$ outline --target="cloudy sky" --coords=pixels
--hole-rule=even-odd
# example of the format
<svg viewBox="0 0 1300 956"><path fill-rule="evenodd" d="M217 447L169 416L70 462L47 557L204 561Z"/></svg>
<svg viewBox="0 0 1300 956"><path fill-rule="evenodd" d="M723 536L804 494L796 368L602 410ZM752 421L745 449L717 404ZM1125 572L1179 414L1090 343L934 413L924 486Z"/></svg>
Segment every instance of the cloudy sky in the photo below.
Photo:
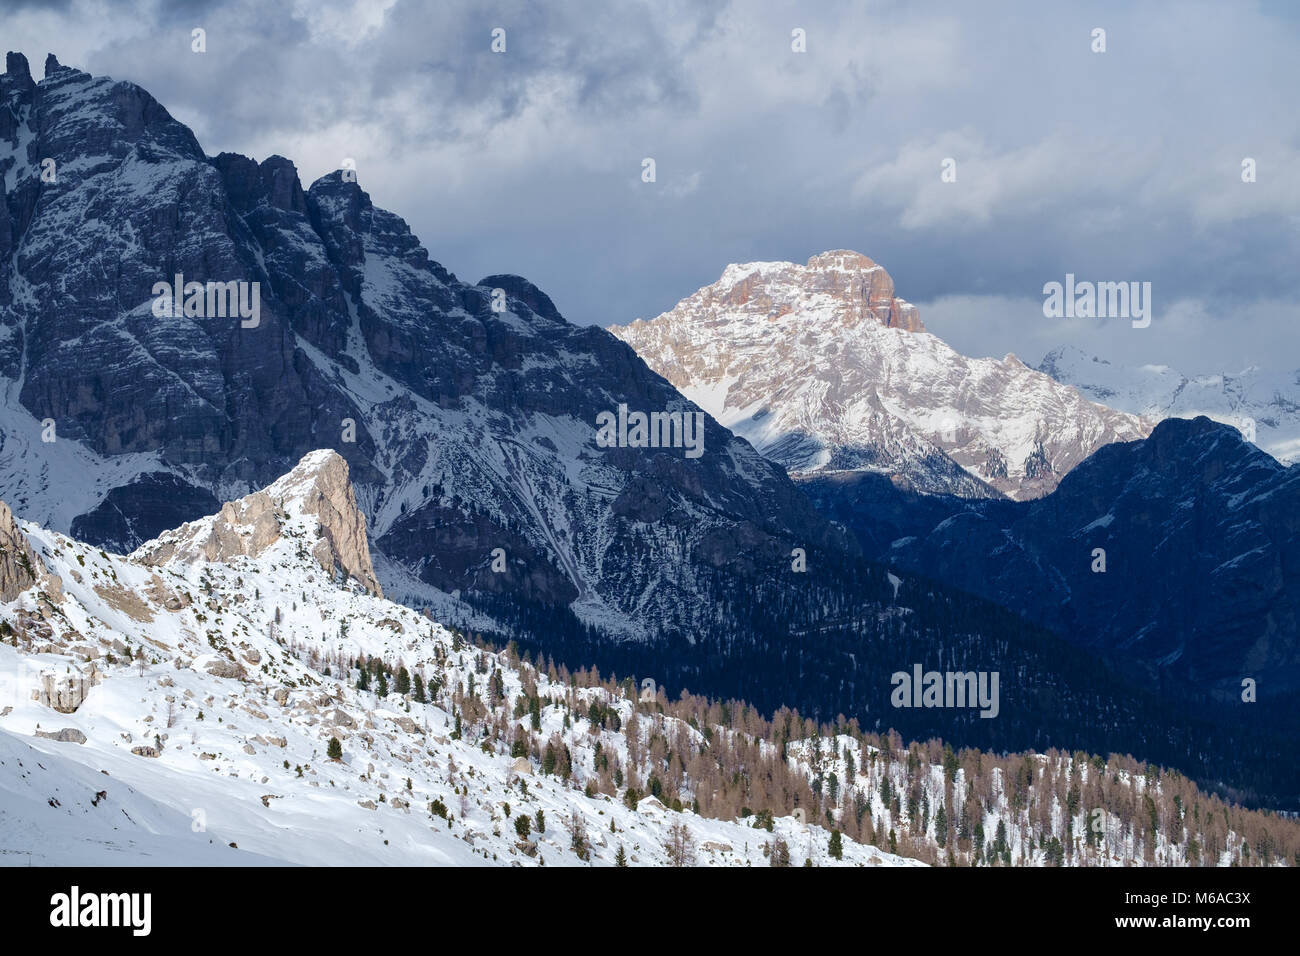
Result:
<svg viewBox="0 0 1300 956"><path fill-rule="evenodd" d="M931 329L971 355L1016 353L1033 365L1052 346L1070 342L1118 361L1163 363L1193 372L1300 368L1300 55L1300 6L1287 2L945 3L630 0L465 2L400 0L176 0L7 2L4 41L30 58L38 78L47 51L73 66L141 84L194 130L207 151L293 158L306 184L351 157L374 201L406 217L433 257L470 282L494 272L517 272L539 284L573 322L608 324L655 316L738 261L805 259L828 248L854 248L884 265ZM1155 321L1137 330L1127 320L1045 319L1042 286L1068 273L1083 279L1151 281ZM207 53L191 53L192 29L205 29ZM505 53L492 52L492 30L505 29ZM656 182L642 182L643 159L655 159ZM1242 161L1255 160L1256 182L1242 182ZM956 162L956 182L940 181L947 158ZM794 29L805 31L806 53L791 49ZM1095 28L1105 29L1105 53L1093 52Z"/></svg>

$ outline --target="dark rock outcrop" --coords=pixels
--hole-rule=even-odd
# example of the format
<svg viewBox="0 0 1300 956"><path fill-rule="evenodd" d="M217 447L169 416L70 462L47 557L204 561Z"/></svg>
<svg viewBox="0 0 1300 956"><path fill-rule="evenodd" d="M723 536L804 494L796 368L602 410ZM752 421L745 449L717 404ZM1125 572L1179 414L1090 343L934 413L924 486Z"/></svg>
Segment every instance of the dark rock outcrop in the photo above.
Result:
<svg viewBox="0 0 1300 956"><path fill-rule="evenodd" d="M1131 674L1136 665L1149 685L1191 688L1239 702L1244 678L1255 679L1260 698L1290 693L1300 687L1300 467L1287 467L1243 440L1236 429L1202 418L1164 420L1146 440L1104 446L1066 476L1054 493L1034 502L966 501L933 497L917 503L883 484L835 486L819 481L808 489L827 515L852 527L868 554L999 603L1044 624L1072 642L1093 650Z"/></svg>

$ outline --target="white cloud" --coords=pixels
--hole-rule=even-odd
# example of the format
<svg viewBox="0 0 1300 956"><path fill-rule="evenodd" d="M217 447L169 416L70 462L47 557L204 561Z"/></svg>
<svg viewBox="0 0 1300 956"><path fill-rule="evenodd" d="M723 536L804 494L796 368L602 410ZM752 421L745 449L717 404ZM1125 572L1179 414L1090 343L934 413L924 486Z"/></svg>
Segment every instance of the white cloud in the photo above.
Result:
<svg viewBox="0 0 1300 956"><path fill-rule="evenodd" d="M1272 341L1274 354L1300 354L1293 271L1300 251L1300 121L1291 99L1300 79L1295 21L1270 17L1266 8L1166 1L1105 9L1109 52L1089 52L1095 14L1026 0L1013 0L993 13L956 0L919 7L900 3L651 0L569 5L503 0L417 3L413 0L177 3L75 0L62 8L23 7L6 15L6 37L38 65L48 49L68 64L138 82L195 131L206 150L289 155L308 182L352 156L373 199L406 218L437 260L470 278L506 269L530 276L575 320L602 324L660 312L737 260L802 259L829 248L857 248L891 269L903 296L985 319L957 332L971 353L1039 355L1079 328L1047 328L1037 298L1043 282L1064 276L1151 281L1169 322L1146 341L1155 352L1200 354L1198 365ZM1130 350L1135 332L1098 331L1101 348ZM657 159L657 190L636 189L644 156ZM208 29L210 54L188 55L188 29ZM490 28L508 29L508 53L488 52ZM1258 159L1258 183L1240 183L1240 160ZM1023 322L999 318L998 302L1028 308ZM941 183L939 163L957 160L957 183ZM807 31L807 53L789 49L794 27ZM1175 305L1206 302L1202 325Z"/></svg>

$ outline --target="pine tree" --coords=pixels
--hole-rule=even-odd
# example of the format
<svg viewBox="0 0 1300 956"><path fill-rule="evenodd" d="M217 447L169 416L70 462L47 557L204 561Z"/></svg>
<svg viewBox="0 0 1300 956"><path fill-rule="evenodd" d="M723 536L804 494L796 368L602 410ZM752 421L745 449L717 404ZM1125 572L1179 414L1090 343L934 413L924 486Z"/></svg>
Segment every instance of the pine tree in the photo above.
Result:
<svg viewBox="0 0 1300 956"><path fill-rule="evenodd" d="M414 690L414 698L417 703L424 703L427 701L423 679L419 673L416 673L413 678Z"/></svg>
<svg viewBox="0 0 1300 956"><path fill-rule="evenodd" d="M627 867L628 863L627 856L623 846L620 843L616 856L616 866L621 867Z"/></svg>
<svg viewBox="0 0 1300 956"><path fill-rule="evenodd" d="M772 845L770 855L770 866L775 867L791 867L789 846L783 839L777 838Z"/></svg>
<svg viewBox="0 0 1300 956"><path fill-rule="evenodd" d="M411 682L409 673L404 665L399 668L396 680L396 690L399 695L405 695L411 692Z"/></svg>
<svg viewBox="0 0 1300 956"><path fill-rule="evenodd" d="M341 744L337 737L331 737L327 749L327 758L337 761L341 759L343 755Z"/></svg>
<svg viewBox="0 0 1300 956"><path fill-rule="evenodd" d="M554 773L557 763L557 758L555 749L552 743L548 742L545 748L542 767L544 773L549 774Z"/></svg>
<svg viewBox="0 0 1300 956"><path fill-rule="evenodd" d="M570 847L578 858L586 862L590 857L590 852L584 818L575 807L568 819L563 821L570 834L571 840Z"/></svg>
<svg viewBox="0 0 1300 956"><path fill-rule="evenodd" d="M381 699L387 698L389 692L388 684L382 669L378 674L376 692Z"/></svg>
<svg viewBox="0 0 1300 956"><path fill-rule="evenodd" d="M828 853L833 859L842 860L843 856L843 850L842 839L839 829L833 829L829 838Z"/></svg>

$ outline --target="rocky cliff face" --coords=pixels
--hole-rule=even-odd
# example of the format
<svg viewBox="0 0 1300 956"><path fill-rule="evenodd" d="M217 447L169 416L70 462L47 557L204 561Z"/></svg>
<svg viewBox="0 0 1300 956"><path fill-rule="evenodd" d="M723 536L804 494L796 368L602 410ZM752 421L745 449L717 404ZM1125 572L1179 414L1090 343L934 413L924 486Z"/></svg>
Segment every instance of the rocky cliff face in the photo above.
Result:
<svg viewBox="0 0 1300 956"><path fill-rule="evenodd" d="M356 503L346 461L336 453L328 450L309 453L292 471L265 489L233 502L225 503L218 514L190 523L145 544L133 553L132 558L150 566L172 562L227 561L239 556L258 557L281 538L295 521L307 524L312 555L324 572L356 581L366 592L383 597L371 560L365 518Z"/></svg>
<svg viewBox="0 0 1300 956"><path fill-rule="evenodd" d="M264 487L313 450L331 447L348 465L390 595L416 604L450 607L453 591L565 607L614 632L649 637L669 626L701 636L712 599L690 573L744 547L788 554L792 547L833 548L845 544L781 471L711 420L705 422L703 455L690 460L675 448L599 447L596 415L617 410L690 413L693 407L612 335L568 324L545 294L518 276L494 275L472 285L434 262L401 218L374 205L358 183L336 172L303 189L289 160L205 155L191 132L137 86L48 63L44 80L33 83L24 58L12 54L0 88L0 163L6 194L0 225L0 491L21 516L126 553L180 521L197 519ZM208 308L157 309L156 283L257 283L261 314L255 323ZM906 322L876 284L864 307ZM249 526L250 512L226 516L228 531ZM214 530L218 553L237 540Z"/></svg>
<svg viewBox="0 0 1300 956"><path fill-rule="evenodd" d="M968 497L1034 498L1052 490L1063 475L1104 443L1142 437L1149 429L1139 418L1099 406L1008 355L1002 361L964 357L925 330L915 308L894 296L893 284L884 269L865 256L839 250L812 257L806 266L781 261L728 266L721 278L657 318L610 329L692 400L793 474L865 472L885 475L903 489Z"/></svg>
<svg viewBox="0 0 1300 956"><path fill-rule="evenodd" d="M35 584L42 567L32 549L28 540L17 524L11 511L4 502L0 500L0 602L10 601L23 591Z"/></svg>
<svg viewBox="0 0 1300 956"><path fill-rule="evenodd" d="M730 266L718 283L700 290L687 300L692 311L715 309L759 319L775 319L806 306L809 299L820 298L835 305L838 321L846 326L867 320L883 327L915 332L924 331L917 308L894 295L893 281L885 269L866 256L848 250L835 250L812 257L805 266L789 263L758 263Z"/></svg>

